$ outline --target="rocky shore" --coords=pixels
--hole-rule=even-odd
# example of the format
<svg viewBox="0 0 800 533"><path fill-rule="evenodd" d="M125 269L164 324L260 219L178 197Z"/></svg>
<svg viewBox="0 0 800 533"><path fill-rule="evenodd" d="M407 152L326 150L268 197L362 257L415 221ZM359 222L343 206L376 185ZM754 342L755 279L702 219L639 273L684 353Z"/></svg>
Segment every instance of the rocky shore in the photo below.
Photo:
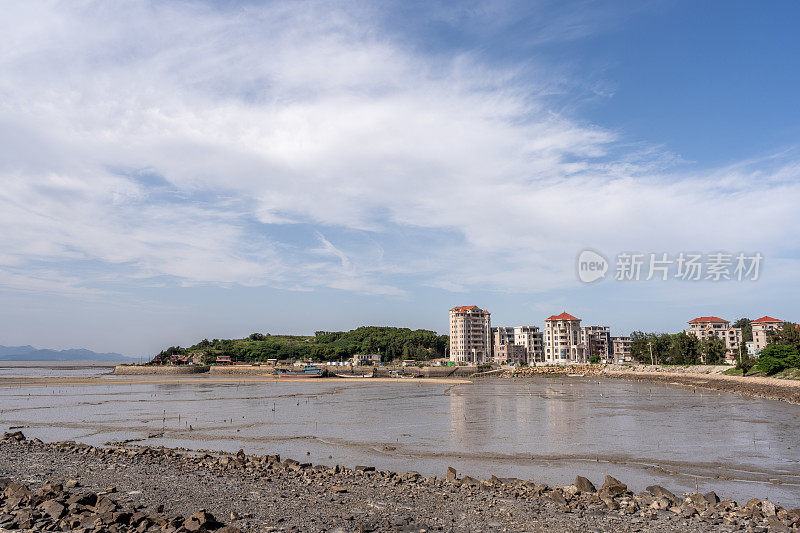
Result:
<svg viewBox="0 0 800 533"><path fill-rule="evenodd" d="M744 503L722 500L714 493L677 495L657 485L635 495L620 481L608 475L599 488L580 475L571 486L553 487L530 480L491 477L483 482L450 469L441 477L423 477L415 472L378 471L368 466L348 467L313 465L273 455L261 456L192 453L179 450L125 446L94 447L69 441L49 443L26 439L21 432L5 433L0 444L0 530L25 529L35 531L215 531L222 533L241 531L542 531L554 532L629 531L800 531L800 509L787 510L767 500L754 499Z"/></svg>

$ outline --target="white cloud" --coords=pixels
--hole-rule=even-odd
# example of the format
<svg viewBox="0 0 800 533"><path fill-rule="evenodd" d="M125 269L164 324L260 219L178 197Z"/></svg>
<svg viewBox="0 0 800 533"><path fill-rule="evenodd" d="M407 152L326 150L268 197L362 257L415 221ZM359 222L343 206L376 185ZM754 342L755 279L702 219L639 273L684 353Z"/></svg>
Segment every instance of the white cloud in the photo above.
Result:
<svg viewBox="0 0 800 533"><path fill-rule="evenodd" d="M621 250L674 251L687 249L784 251L798 221L798 163L785 153L778 162L751 161L705 174L676 170L677 157L653 147L621 145L620 134L556 114L513 68L493 68L477 55L427 56L381 34L369 9L335 10L313 1L222 10L195 3L27 2L10 5L0 24L5 43L0 55L0 214L3 284L25 288L33 283L25 268L35 263L53 291L67 278L69 290L113 278L123 281L166 277L182 284L234 283L306 290L321 287L380 294L404 295L409 276L420 278L415 283L457 290L476 288L535 291L574 283L572 260L585 245L611 253ZM105 263L111 270L98 278L97 269L75 269L75 262ZM291 235L278 238L270 225L288 225ZM537 72L546 87L548 71Z"/></svg>

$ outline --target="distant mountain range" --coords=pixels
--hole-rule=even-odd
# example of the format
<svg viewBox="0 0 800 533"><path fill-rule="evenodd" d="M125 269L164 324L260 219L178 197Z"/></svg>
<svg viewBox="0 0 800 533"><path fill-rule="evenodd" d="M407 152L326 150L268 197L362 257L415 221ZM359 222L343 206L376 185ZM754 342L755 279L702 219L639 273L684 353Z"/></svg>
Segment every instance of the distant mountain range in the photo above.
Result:
<svg viewBox="0 0 800 533"><path fill-rule="evenodd" d="M93 351L85 349L72 349L62 350L40 349L29 346L0 346L0 361L119 361L123 362L131 359L118 353L97 353Z"/></svg>

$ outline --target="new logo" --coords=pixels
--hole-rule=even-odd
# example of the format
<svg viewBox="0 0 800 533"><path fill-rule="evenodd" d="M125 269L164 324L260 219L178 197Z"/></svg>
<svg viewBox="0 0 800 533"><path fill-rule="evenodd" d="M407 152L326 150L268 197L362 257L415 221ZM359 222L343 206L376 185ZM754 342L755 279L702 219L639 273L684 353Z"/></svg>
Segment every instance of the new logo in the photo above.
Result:
<svg viewBox="0 0 800 533"><path fill-rule="evenodd" d="M577 260L577 271L579 280L584 283L591 283L603 279L609 268L609 264L606 258L599 253L593 250L587 249L579 253Z"/></svg>

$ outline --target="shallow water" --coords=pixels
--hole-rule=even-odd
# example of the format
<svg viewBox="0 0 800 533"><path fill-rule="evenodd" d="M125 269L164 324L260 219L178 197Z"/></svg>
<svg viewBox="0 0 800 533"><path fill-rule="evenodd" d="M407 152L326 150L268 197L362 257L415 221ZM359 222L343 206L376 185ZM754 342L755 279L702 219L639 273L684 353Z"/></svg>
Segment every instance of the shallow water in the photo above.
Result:
<svg viewBox="0 0 800 533"><path fill-rule="evenodd" d="M788 507L800 507L800 406L698 389L615 380L568 377L515 380L480 380L470 384L428 383L406 380L393 383L370 383L329 380L309 382L211 383L200 376L169 383L102 383L87 385L0 385L0 427L25 426L26 435L47 440L71 439L94 444L127 439L142 439L138 444L176 446L198 449L272 453L316 463L345 465L370 464L378 468L443 475L448 465L474 477L511 476L553 484L571 484L576 474L585 475L599 485L607 472L638 491L655 482L677 492L716 490L720 496L743 500L767 497Z"/></svg>

